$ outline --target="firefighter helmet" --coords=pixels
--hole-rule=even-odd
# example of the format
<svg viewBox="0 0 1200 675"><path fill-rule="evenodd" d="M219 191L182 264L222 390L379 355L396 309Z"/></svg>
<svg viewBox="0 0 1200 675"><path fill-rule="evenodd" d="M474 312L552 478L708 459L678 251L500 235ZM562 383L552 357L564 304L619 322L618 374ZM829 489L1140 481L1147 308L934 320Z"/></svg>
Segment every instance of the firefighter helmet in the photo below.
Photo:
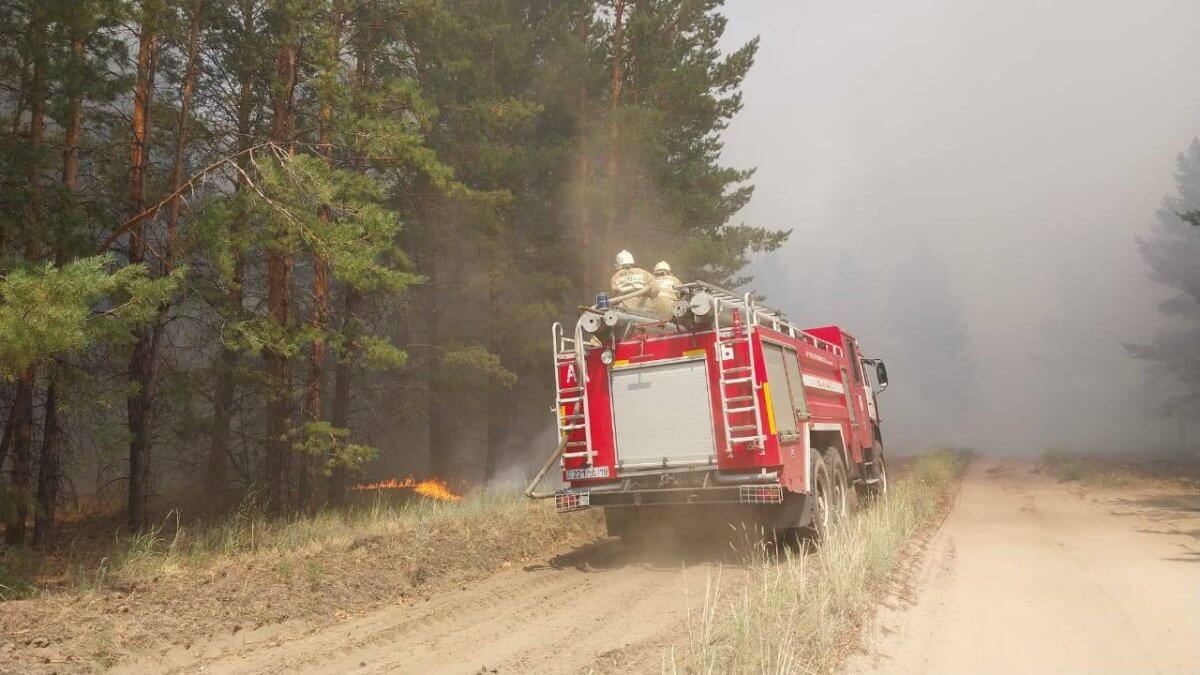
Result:
<svg viewBox="0 0 1200 675"><path fill-rule="evenodd" d="M616 268L627 268L632 267L635 263L633 255L628 250L622 250L616 255L615 264Z"/></svg>
<svg viewBox="0 0 1200 675"><path fill-rule="evenodd" d="M670 274L672 270L668 262L664 260L659 262L655 265L654 270L655 275L663 275Z"/></svg>

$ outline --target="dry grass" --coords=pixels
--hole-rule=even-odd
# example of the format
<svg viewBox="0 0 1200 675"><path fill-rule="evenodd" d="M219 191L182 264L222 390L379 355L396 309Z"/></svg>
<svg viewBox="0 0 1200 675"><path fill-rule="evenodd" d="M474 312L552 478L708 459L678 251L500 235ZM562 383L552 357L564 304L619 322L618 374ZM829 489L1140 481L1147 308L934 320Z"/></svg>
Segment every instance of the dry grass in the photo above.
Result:
<svg viewBox="0 0 1200 675"><path fill-rule="evenodd" d="M1114 463L1057 450L1047 450L1040 458L1039 469L1062 482L1074 481L1095 487L1108 489L1124 487L1136 480L1135 474L1128 468Z"/></svg>
<svg viewBox="0 0 1200 675"><path fill-rule="evenodd" d="M78 554L64 581L53 589L34 589L26 599L0 603L0 663L11 663L20 672L101 670L134 656L219 635L235 633L295 620L322 626L392 603L418 601L445 585L465 583L550 550L596 537L602 530L599 513L556 514L551 504L529 502L515 493L480 492L455 503L414 499L400 504L378 499L343 512L328 511L309 518L270 519L248 504L228 518L212 524L182 525L173 517L145 535L119 539L99 558Z"/></svg>
<svg viewBox="0 0 1200 675"><path fill-rule="evenodd" d="M505 555L528 556L546 544L545 537L556 539L579 524L580 519L564 519L544 504L532 504L515 493L480 491L459 502L441 502L400 494L401 499L373 498L344 510L324 510L313 516L270 517L249 498L234 511L214 521L183 522L176 510L143 534L116 534L106 539L78 540L63 551L60 568L49 574L38 566L48 562L27 549L0 550L0 601L29 596L48 590L90 590L160 578L236 561L248 562L256 558L279 560L295 556L306 557L326 551L343 550L359 542L387 538L405 541L413 565L419 567L423 558L435 556L440 533L459 532L463 540L459 548L463 565L474 565L489 557L491 550L503 550ZM496 535L514 535L511 542L496 543Z"/></svg>
<svg viewBox="0 0 1200 675"><path fill-rule="evenodd" d="M710 673L796 673L829 672L839 665L847 649L854 641L864 618L878 602L912 538L931 523L943 509L970 457L962 451L940 451L917 458L901 478L895 481L889 495L845 523L814 550L785 555L783 560L760 553L752 562L753 572L749 583L735 593L723 593L716 583L710 587L702 607L689 614L690 641L684 654L677 654L671 670Z"/></svg>

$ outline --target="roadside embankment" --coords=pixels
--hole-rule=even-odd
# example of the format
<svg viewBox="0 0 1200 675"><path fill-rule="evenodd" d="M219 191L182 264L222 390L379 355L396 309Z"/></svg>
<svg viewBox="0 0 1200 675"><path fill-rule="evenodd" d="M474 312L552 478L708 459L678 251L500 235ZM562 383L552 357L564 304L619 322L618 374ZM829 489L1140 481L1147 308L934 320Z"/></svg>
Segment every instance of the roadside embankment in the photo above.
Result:
<svg viewBox="0 0 1200 675"><path fill-rule="evenodd" d="M325 511L311 517L272 519L249 507L211 525L190 527L170 521L167 526L114 542L109 550L76 555L70 569L53 589L26 586L22 598L0 603L0 663L12 672L94 671L175 646L189 646L216 634L235 634L283 623L330 624L409 597L427 595L443 583L483 577L553 549L593 539L603 530L597 513L558 515L547 503L532 503L516 494L482 492L453 503L415 498L399 504L378 499L345 511Z"/></svg>
<svg viewBox="0 0 1200 675"><path fill-rule="evenodd" d="M944 450L917 457L893 483L887 496L866 507L835 530L820 545L780 556L763 553L754 562L749 581L731 593L711 585L704 603L691 612L688 649L676 655L676 667L701 672L761 673L826 672L836 669L856 642L860 627L881 598L919 536L943 517L971 455L967 452Z"/></svg>

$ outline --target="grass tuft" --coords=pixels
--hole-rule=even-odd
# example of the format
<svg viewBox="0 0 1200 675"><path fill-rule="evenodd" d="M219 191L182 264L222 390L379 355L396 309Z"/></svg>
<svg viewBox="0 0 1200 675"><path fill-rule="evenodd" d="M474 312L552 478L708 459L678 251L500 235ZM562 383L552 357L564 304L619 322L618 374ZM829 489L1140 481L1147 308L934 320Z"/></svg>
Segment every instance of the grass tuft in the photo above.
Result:
<svg viewBox="0 0 1200 675"><path fill-rule="evenodd" d="M706 673L797 673L826 672L836 669L863 619L883 593L909 541L940 512L969 460L969 452L944 450L919 457L891 487L889 494L832 532L814 551L789 554L781 561L764 553L753 556L750 583L732 595L720 593L719 583L710 585L703 606L689 613L689 644L681 662L672 663L673 670Z"/></svg>
<svg viewBox="0 0 1200 675"><path fill-rule="evenodd" d="M1128 469L1108 464L1102 461L1058 450L1051 449L1042 454L1040 464L1040 469L1062 482L1077 482L1105 489L1113 489L1128 486L1134 478Z"/></svg>

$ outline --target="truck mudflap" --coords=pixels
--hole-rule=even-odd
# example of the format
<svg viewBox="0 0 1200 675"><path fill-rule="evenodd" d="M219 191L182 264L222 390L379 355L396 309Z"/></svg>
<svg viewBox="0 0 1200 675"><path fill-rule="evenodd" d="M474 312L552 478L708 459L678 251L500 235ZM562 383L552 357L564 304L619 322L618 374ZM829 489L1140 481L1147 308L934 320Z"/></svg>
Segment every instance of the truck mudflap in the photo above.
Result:
<svg viewBox="0 0 1200 675"><path fill-rule="evenodd" d="M629 507L661 505L708 504L718 503L737 504L782 504L784 500L784 487L779 483L766 483L728 486L660 488L605 491L593 491L586 488L562 489L555 494L556 511L563 512L583 510L592 506L603 507Z"/></svg>

